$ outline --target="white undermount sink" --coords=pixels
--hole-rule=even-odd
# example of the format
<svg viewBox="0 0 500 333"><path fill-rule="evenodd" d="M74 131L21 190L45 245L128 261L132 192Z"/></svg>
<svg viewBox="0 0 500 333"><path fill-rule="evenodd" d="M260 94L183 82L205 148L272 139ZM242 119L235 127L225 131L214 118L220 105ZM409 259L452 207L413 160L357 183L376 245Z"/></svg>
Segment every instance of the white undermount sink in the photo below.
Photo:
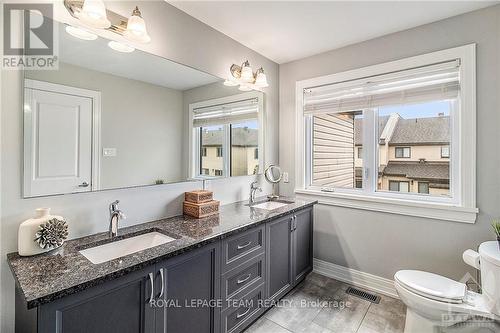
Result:
<svg viewBox="0 0 500 333"><path fill-rule="evenodd" d="M289 205L289 203L285 203L276 201L267 201L254 205L250 206L253 208L255 208L267 210L272 210L280 208L284 206Z"/></svg>
<svg viewBox="0 0 500 333"><path fill-rule="evenodd" d="M79 251L85 257L94 264L98 264L150 248L170 242L175 240L175 239L155 231L156 232L151 232L109 243Z"/></svg>

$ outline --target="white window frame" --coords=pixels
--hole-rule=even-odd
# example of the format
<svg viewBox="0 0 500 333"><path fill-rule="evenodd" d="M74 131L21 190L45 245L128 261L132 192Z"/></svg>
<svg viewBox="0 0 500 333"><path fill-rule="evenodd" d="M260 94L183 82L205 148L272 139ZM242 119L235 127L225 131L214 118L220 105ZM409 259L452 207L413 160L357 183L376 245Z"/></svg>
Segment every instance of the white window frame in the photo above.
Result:
<svg viewBox="0 0 500 333"><path fill-rule="evenodd" d="M476 206L476 51L476 43L362 68L296 82L296 109L295 164L296 194L300 197L314 198L321 204L345 207L458 222L475 223L478 210ZM358 189L328 189L328 192L320 189L307 186L311 178L310 169L305 166L311 164L311 157L307 150L311 145L311 138L305 133L311 133L311 122L304 117L304 108L303 91L308 88L399 71L450 61L458 58L460 62L460 84L459 103L453 103L451 117L451 136L450 155L454 157L454 162L450 161L451 182L450 187L452 197L448 198L415 194L388 193L389 191L376 191L376 156L367 156L375 154L376 131L376 118L369 121L374 126L364 126L363 138L367 138L364 143L372 146L363 147L364 161L375 161L373 166L364 165L363 188L371 192L369 194ZM376 117L376 112L365 112L364 117Z"/></svg>
<svg viewBox="0 0 500 333"><path fill-rule="evenodd" d="M258 138L259 160L259 174L263 173L265 152L264 146L265 134L265 123L264 96L263 92L257 91L251 91L243 93L225 97L207 100L189 104L189 117L187 127L188 138L189 152L189 159L188 163L189 167L189 178L194 180L205 179L212 179L227 178L231 177L230 172L230 137L229 124L221 125L224 127L223 154L224 163L223 164L223 176L209 176L200 174L201 170L199 170L200 160L200 151L199 146L200 138L199 127L193 127L193 122L194 110L198 108L210 107L210 106L237 102L254 98L258 99L258 115L259 131Z"/></svg>

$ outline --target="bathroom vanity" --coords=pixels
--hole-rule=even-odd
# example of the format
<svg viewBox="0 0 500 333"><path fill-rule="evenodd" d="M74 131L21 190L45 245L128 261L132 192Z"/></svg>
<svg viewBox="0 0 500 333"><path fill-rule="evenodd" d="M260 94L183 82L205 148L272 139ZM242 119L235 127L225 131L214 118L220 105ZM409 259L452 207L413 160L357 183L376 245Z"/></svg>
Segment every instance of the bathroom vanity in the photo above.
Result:
<svg viewBox="0 0 500 333"><path fill-rule="evenodd" d="M312 270L313 220L312 208L316 201L290 200L284 206L271 210L256 208L259 202L251 206L243 202L222 206L220 215L199 219L180 216L120 229L119 236L111 240L106 232L69 241L57 252L22 258L16 253L8 254L8 261L16 281L16 332L225 332L241 332L302 280ZM156 232L174 239L158 246L100 263L95 265L80 252L87 249L151 232Z"/></svg>

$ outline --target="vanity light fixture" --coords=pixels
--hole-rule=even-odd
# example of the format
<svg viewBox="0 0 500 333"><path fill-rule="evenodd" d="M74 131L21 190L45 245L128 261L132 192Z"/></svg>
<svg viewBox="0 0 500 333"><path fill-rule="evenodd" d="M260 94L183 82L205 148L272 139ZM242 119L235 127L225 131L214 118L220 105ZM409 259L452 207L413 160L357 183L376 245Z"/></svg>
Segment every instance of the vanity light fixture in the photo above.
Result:
<svg viewBox="0 0 500 333"><path fill-rule="evenodd" d="M151 39L147 31L146 24L137 5L129 18L124 17L112 11L106 9L103 0L64 0L64 4L70 15L79 20L85 26L95 29L104 29L122 36L131 42L138 43L149 43Z"/></svg>
<svg viewBox="0 0 500 333"><path fill-rule="evenodd" d="M146 25L144 20L138 7L136 6L132 13L132 14L128 20L127 27L124 33L124 37L133 42L147 43L151 41L151 39L147 32Z"/></svg>
<svg viewBox="0 0 500 333"><path fill-rule="evenodd" d="M130 53L134 51L135 49L135 48L120 42L114 41L109 41L108 44L109 47L114 50L120 52L126 53Z"/></svg>
<svg viewBox="0 0 500 333"><path fill-rule="evenodd" d="M263 68L261 67L254 73L252 69L248 60L241 65L241 66L234 64L230 67L230 71L232 78L225 80L224 83L225 86L239 86L239 90L244 91L259 90L262 88L268 87L269 85Z"/></svg>
<svg viewBox="0 0 500 333"><path fill-rule="evenodd" d="M83 5L81 11L79 15L79 19L85 24L93 28L102 29L110 28L111 24L107 17L106 8L102 0L84 0Z"/></svg>
<svg viewBox="0 0 500 333"><path fill-rule="evenodd" d="M99 37L95 34L91 32L81 28L68 25L65 28L66 32L72 36L83 40L94 40L98 38Z"/></svg>

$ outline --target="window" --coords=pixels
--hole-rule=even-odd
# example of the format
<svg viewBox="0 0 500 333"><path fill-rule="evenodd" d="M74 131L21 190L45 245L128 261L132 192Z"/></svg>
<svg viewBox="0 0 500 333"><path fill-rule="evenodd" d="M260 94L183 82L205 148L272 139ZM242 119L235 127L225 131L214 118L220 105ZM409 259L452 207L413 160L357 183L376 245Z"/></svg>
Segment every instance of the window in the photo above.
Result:
<svg viewBox="0 0 500 333"><path fill-rule="evenodd" d="M442 146L441 149L441 158L449 158L450 156L450 151L449 146Z"/></svg>
<svg viewBox="0 0 500 333"><path fill-rule="evenodd" d="M262 145L261 120L262 92L250 92L223 98L206 101L189 105L190 111L190 119L193 130L193 135L190 139L190 169L193 177L224 177L258 174L263 163L259 157L259 151Z"/></svg>
<svg viewBox="0 0 500 333"><path fill-rule="evenodd" d="M409 147L396 147L395 150L395 157L398 158L410 158L411 156L411 148Z"/></svg>
<svg viewBox="0 0 500 333"><path fill-rule="evenodd" d="M407 181L389 181L389 189L390 191L401 192L409 192L410 183Z"/></svg>
<svg viewBox="0 0 500 333"><path fill-rule="evenodd" d="M471 45L326 76L297 82L297 104L298 116L296 157L297 195L312 196L330 204L408 215L423 216L455 221L474 222L476 217L474 176L475 136L475 69L474 46ZM457 140L465 136L468 140Z"/></svg>
<svg viewBox="0 0 500 333"><path fill-rule="evenodd" d="M429 194L429 183L427 182L418 182L418 193L425 194Z"/></svg>
<svg viewBox="0 0 500 333"><path fill-rule="evenodd" d="M363 151L362 147L358 147L357 149L357 153L358 159L362 159L363 158L362 155L362 151Z"/></svg>

